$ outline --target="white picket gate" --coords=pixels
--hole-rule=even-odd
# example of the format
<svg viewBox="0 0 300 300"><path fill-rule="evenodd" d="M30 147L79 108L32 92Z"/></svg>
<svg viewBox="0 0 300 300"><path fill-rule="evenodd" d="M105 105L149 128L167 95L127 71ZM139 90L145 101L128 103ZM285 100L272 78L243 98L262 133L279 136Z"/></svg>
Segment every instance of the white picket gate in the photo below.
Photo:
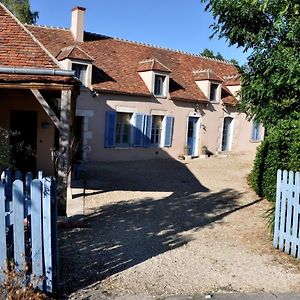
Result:
<svg viewBox="0 0 300 300"><path fill-rule="evenodd" d="M275 248L277 248L297 258L300 258L300 238L299 234L300 224L300 173L298 172L286 171L278 170L277 175L276 205L275 212L274 237L273 243Z"/></svg>

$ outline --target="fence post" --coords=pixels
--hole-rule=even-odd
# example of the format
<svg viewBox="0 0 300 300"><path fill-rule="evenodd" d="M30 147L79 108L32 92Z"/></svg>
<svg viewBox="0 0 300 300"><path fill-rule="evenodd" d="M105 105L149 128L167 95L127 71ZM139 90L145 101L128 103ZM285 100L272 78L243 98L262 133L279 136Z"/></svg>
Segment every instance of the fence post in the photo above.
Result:
<svg viewBox="0 0 300 300"><path fill-rule="evenodd" d="M23 186L23 182L19 180L15 180L13 184L13 217L14 239L14 258L15 266L17 271L25 271L25 250L24 227L24 201Z"/></svg>
<svg viewBox="0 0 300 300"><path fill-rule="evenodd" d="M53 280L52 257L52 246L51 241L52 243L51 220L51 179L48 177L43 178L43 201L42 199L43 205L43 231L44 253L44 263L45 269L46 283L45 292L53 292Z"/></svg>
<svg viewBox="0 0 300 300"><path fill-rule="evenodd" d="M288 173L285 169L283 172L283 179L281 189L282 189L281 208L280 220L279 237L279 249L282 250L283 250L284 246L285 230L286 218L285 220L286 210L287 184L287 177Z"/></svg>
<svg viewBox="0 0 300 300"><path fill-rule="evenodd" d="M279 170L277 172L277 179L276 198L275 213L274 232L274 237L273 244L275 248L277 248L279 244L279 220L281 204L281 196L282 178L282 172L283 171Z"/></svg>
<svg viewBox="0 0 300 300"><path fill-rule="evenodd" d="M52 246L52 258L53 280L53 291L57 291L59 287L59 276L58 257L58 237L57 239L58 233L57 217L58 209L56 195L56 182L54 178L52 176L51 181L51 224Z"/></svg>
<svg viewBox="0 0 300 300"><path fill-rule="evenodd" d="M293 221L292 230L293 238L291 251L291 255L295 257L298 257L300 249L299 250L300 244L298 239L297 239L299 223L298 224L299 208L299 204L300 184L300 173L298 172L296 172L295 177L295 181L294 206ZM298 246L298 253L297 255L297 251L296 246Z"/></svg>
<svg viewBox="0 0 300 300"><path fill-rule="evenodd" d="M4 271L6 270L7 250L6 245L6 232L5 211L5 184L1 182L0 185L0 269L0 281L2 281L5 279L5 275Z"/></svg>
<svg viewBox="0 0 300 300"><path fill-rule="evenodd" d="M43 259L42 226L42 184L40 180L33 180L31 183L31 228L32 238L31 236L32 242L32 276L31 280L34 287L36 288L43 289L43 278L42 280L43 272Z"/></svg>

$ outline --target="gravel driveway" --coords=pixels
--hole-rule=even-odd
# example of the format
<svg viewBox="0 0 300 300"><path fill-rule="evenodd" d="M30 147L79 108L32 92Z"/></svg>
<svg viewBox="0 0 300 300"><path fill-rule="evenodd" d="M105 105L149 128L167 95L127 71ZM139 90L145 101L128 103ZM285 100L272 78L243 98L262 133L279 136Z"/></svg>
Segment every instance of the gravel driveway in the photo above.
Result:
<svg viewBox="0 0 300 300"><path fill-rule="evenodd" d="M225 157L211 157L207 159L197 159L184 163L173 160L159 160L94 164L90 166L86 204L86 218L84 227L60 230L60 243L63 287L69 293L73 293L72 298L85 299L89 296L103 293L107 295L149 295L162 297L168 295L190 295L214 292L300 292L300 263L272 248L272 241L265 224L264 215L270 204L259 199L247 186L246 177L250 172L253 159L253 155L245 154Z"/></svg>

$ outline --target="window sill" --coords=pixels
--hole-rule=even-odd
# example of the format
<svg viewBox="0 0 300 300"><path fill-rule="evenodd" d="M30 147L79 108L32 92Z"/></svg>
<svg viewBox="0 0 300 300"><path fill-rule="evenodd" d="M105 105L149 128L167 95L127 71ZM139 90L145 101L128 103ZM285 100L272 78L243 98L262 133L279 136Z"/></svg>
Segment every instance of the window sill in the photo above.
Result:
<svg viewBox="0 0 300 300"><path fill-rule="evenodd" d="M250 143L259 143L263 140L260 139L258 140L254 140L250 139Z"/></svg>
<svg viewBox="0 0 300 300"><path fill-rule="evenodd" d="M157 95L154 94L152 95L156 98L167 99L167 96L165 95Z"/></svg>
<svg viewBox="0 0 300 300"><path fill-rule="evenodd" d="M219 101L213 101L209 100L209 103L212 104L219 104L221 102Z"/></svg>

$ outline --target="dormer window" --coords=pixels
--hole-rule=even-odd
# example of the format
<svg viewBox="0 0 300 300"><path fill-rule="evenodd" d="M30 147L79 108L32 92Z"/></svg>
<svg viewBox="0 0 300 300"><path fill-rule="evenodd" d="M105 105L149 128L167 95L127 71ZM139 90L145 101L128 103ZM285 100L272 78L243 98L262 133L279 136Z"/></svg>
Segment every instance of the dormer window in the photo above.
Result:
<svg viewBox="0 0 300 300"><path fill-rule="evenodd" d="M72 63L72 70L75 71L75 76L81 81L82 85L86 86L87 84L87 65L83 64L76 63Z"/></svg>
<svg viewBox="0 0 300 300"><path fill-rule="evenodd" d="M156 97L167 97L169 90L169 83L171 70L166 66L155 58L150 58L152 59L147 59L139 62L137 70L150 92L152 94Z"/></svg>
<svg viewBox="0 0 300 300"><path fill-rule="evenodd" d="M166 76L160 75L155 74L154 85L154 95L157 96L166 96L166 86L165 88L166 82Z"/></svg>
<svg viewBox="0 0 300 300"><path fill-rule="evenodd" d="M219 98L218 100L218 92L219 84L213 83L211 83L210 88L210 101L214 102L218 102Z"/></svg>

